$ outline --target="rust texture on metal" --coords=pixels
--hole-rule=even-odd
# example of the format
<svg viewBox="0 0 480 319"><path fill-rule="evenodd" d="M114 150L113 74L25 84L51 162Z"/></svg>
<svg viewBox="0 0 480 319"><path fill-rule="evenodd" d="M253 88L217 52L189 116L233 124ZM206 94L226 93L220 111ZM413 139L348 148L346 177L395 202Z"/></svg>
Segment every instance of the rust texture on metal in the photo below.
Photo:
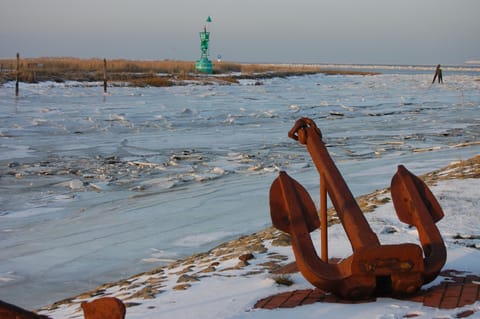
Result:
<svg viewBox="0 0 480 319"><path fill-rule="evenodd" d="M388 293L397 295L414 293L424 284L434 280L446 262L446 249L440 233L435 224L443 217L443 211L426 184L400 164L392 180L391 187L392 200L399 219L403 222L416 227L419 235L421 246L411 243L382 245L373 231L322 141L322 134L314 121L308 118L300 118L287 135L307 147L320 176L320 207L319 211L305 188L285 172L281 172L271 185L270 194L270 206L272 223L277 228L291 235L291 241L298 268L306 279L316 287L339 295L346 298L359 299L371 297L375 293ZM327 193L341 222L352 247L352 255L335 263L328 263L326 212L326 199ZM319 258L309 233L321 227L321 240L322 254Z"/></svg>

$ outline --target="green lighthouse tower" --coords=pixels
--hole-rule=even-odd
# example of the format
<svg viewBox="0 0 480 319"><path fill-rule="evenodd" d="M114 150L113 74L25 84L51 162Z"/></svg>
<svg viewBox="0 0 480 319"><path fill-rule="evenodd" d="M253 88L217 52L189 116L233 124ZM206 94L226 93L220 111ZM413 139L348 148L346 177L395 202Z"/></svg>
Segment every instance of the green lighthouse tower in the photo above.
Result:
<svg viewBox="0 0 480 319"><path fill-rule="evenodd" d="M201 51L201 55L200 59L196 61L195 68L198 72L210 74L214 73L213 72L213 67L212 62L208 59L209 51L209 38L210 32L207 32L207 29L205 24L204 27L203 31L199 33L200 37L201 44L200 45ZM210 22L212 21L210 15L206 20L206 22Z"/></svg>

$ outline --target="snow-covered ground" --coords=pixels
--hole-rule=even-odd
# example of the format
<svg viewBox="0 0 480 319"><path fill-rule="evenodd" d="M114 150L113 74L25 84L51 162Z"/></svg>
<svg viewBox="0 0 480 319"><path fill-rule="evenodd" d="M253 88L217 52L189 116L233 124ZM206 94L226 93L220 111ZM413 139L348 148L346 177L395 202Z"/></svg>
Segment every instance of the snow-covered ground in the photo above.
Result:
<svg viewBox="0 0 480 319"><path fill-rule="evenodd" d="M343 304L320 302L288 309L282 308L271 310L253 308L258 300L277 293L313 287L298 272L288 276L294 285L284 286L276 283L275 276L268 271L267 262L274 260L284 264L294 261L293 253L290 246L272 246L272 240L263 238L261 241L267 250L263 251L254 239L250 245L244 244L245 248L238 248L236 254L222 246L211 251L151 272L139 275L77 298L52 310L41 312L56 318L81 318L82 314L78 302L97 299L102 296L116 296L132 306L127 308L127 319L168 318L184 319L191 318L316 318L375 318L380 319L403 318L407 315L415 315L419 318L454 318L459 313L466 310L475 311L469 318L480 318L480 302L455 309L440 309L427 307L420 303L388 298L379 298L375 301L359 304ZM480 274L480 202L479 198L480 178L444 180L431 188L444 210L445 217L437 223L447 247L447 262L443 269L452 269L469 274ZM366 215L370 224L382 243L418 242L417 231L397 219L392 202L380 206L372 213ZM343 257L351 254L349 243L345 236L342 226L338 224L329 227L330 256ZM247 262L250 264L236 267L239 263L238 254L243 252L253 252L255 258ZM183 290L172 289L182 283L180 278L193 278ZM428 288L443 281L440 275L436 280L423 287ZM318 239L318 233L314 232L312 236ZM134 295L140 291L140 297Z"/></svg>

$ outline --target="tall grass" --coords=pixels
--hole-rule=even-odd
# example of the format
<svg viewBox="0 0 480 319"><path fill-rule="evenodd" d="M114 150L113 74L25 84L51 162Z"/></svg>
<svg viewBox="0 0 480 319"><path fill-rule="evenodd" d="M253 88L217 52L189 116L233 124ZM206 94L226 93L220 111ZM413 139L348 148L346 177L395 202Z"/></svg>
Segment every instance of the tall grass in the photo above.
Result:
<svg viewBox="0 0 480 319"><path fill-rule="evenodd" d="M118 81L129 82L135 85L148 85L163 86L172 84L168 77L178 79L191 79L195 71L195 62L191 61L163 60L139 60L113 59L107 61L107 72L109 81ZM60 82L66 80L89 81L98 81L103 80L103 59L94 58L88 59L83 59L71 57L42 57L40 58L25 58L21 60L19 79L23 82L31 82L51 80ZM241 75L232 75L232 77L240 78L244 77L251 78L298 75L313 73L342 74L365 74L365 72L359 72L344 70L336 70L322 69L320 65L270 64L247 64L231 62L219 62L214 64L214 74L228 74L241 73ZM0 59L0 82L15 79L16 71L16 59ZM232 78L231 82L235 82Z"/></svg>
<svg viewBox="0 0 480 319"><path fill-rule="evenodd" d="M103 59L94 58L88 59L84 59L68 57L58 57L50 58L29 58L21 59L21 68L31 70L44 70L48 72L91 71L103 70ZM116 72L147 72L168 73L173 74L185 71L190 72L194 72L194 62L182 61L171 61L167 60L161 61L115 59L111 60L107 60L107 67L109 71ZM16 59L0 59L0 63L3 65L3 69L15 69L16 65Z"/></svg>

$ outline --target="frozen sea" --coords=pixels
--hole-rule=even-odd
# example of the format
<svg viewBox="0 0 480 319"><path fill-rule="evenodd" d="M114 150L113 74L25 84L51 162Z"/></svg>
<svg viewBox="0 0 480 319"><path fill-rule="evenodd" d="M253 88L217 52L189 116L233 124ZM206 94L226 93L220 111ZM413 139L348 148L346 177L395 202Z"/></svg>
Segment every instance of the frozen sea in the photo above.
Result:
<svg viewBox="0 0 480 319"><path fill-rule="evenodd" d="M268 195L270 185L280 170L285 170L307 188L314 199L318 198L318 175L305 148L287 137L287 133L298 118L305 116L314 119L321 130L329 150L355 197L388 186L398 164L402 164L418 175L480 153L480 68L444 67L444 84L431 84L434 70L417 67L371 67L383 74L371 76L317 75L266 79L256 86L254 81L244 80L238 85L191 85L162 88L110 87L105 95L100 83L56 83L20 84L20 97L14 97L14 83L6 83L0 87L0 299L31 309L93 289L102 283L114 281L163 265L173 260L210 249L220 243L270 226Z"/></svg>

